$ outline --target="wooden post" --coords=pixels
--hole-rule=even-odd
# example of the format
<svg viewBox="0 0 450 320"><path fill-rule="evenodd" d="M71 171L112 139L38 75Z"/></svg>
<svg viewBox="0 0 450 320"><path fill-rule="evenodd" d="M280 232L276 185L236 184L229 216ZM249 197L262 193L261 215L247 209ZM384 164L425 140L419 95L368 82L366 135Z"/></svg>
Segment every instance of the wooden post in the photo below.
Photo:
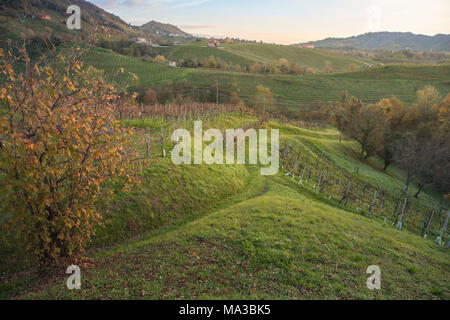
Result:
<svg viewBox="0 0 450 320"><path fill-rule="evenodd" d="M435 209L433 209L429 217L428 216L425 223L425 227L422 236L425 238L427 238L430 226L431 226L431 222L435 212Z"/></svg>
<svg viewBox="0 0 450 320"><path fill-rule="evenodd" d="M216 82L216 105L220 104L219 103L219 84L217 80Z"/></svg>
<svg viewBox="0 0 450 320"><path fill-rule="evenodd" d="M311 172L311 166L308 171L308 172L305 183L307 183L309 180Z"/></svg>
<svg viewBox="0 0 450 320"><path fill-rule="evenodd" d="M441 245L443 240L444 234L447 228L450 217L450 211L449 211L445 220L443 227L439 236L437 237L436 242L437 244Z"/></svg>
<svg viewBox="0 0 450 320"><path fill-rule="evenodd" d="M147 131L146 138L146 152L147 164L149 164L150 152L150 129L148 126L146 130Z"/></svg>
<svg viewBox="0 0 450 320"><path fill-rule="evenodd" d="M320 191L320 187L322 180L323 172L323 168L322 170L321 168L320 175L317 187Z"/></svg>
<svg viewBox="0 0 450 320"><path fill-rule="evenodd" d="M301 177L299 179L299 184L303 184L303 178L305 173L306 167L306 163L303 168Z"/></svg>
<svg viewBox="0 0 450 320"><path fill-rule="evenodd" d="M163 125L161 125L161 143L162 157L165 157L164 140L164 138Z"/></svg>
<svg viewBox="0 0 450 320"><path fill-rule="evenodd" d="M408 199L408 198L406 195L404 202L401 213L399 220L398 218L397 229L402 230L403 225L403 221L405 212Z"/></svg>
<svg viewBox="0 0 450 320"><path fill-rule="evenodd" d="M373 198L371 203L370 206L368 215L370 216L372 215L373 207L374 207L377 196L377 190L375 190Z"/></svg>
<svg viewBox="0 0 450 320"><path fill-rule="evenodd" d="M343 205L345 206L347 202L347 199L349 194L352 181L350 180L347 187L345 194L344 201Z"/></svg>
<svg viewBox="0 0 450 320"><path fill-rule="evenodd" d="M266 100L265 95L263 98L263 118L265 114Z"/></svg>

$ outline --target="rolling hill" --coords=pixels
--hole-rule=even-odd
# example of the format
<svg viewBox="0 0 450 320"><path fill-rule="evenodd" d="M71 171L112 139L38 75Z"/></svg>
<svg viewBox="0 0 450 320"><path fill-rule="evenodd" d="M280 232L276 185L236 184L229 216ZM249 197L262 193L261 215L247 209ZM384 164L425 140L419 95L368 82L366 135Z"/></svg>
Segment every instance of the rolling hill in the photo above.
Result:
<svg viewBox="0 0 450 320"><path fill-rule="evenodd" d="M128 195L118 193L113 200L114 211L105 227L98 231L96 246L108 246L90 251L88 257L93 263L83 269L82 290L67 290L65 285L66 275L62 273L42 281L33 272L0 282L0 296L4 298L35 299L387 299L448 299L450 290L447 272L449 265L449 251L409 231L396 229L378 213L376 217L370 217L350 206L344 207L316 192L312 181L308 184L300 184L281 173L274 176L261 176L257 166L177 166L158 155L158 139L152 139L152 165L144 170L143 185ZM280 130L281 138L303 143L303 150L319 156L321 151L329 152L334 161L347 162L342 169L349 170L357 164L353 141L346 140L339 144L338 130L330 129L312 131L270 121L269 126ZM401 175L391 172L387 174L379 171L375 164L361 164L363 179L372 183L378 179L383 190L401 187ZM367 290L366 285L366 267L373 264L380 265L382 272L382 290ZM256 119L230 114L226 123L214 123L219 126L235 127ZM155 128L151 135L158 135L158 124L149 119L138 120L126 122L131 126ZM437 223L433 228L433 235L440 231ZM138 145L145 139L141 131ZM412 217L408 217L407 223L411 223Z"/></svg>
<svg viewBox="0 0 450 320"><path fill-rule="evenodd" d="M349 70L352 65L360 69L369 67L377 63L375 62L351 57L338 53L315 49L300 48L292 46L288 46L267 44L256 44L239 43L235 44L224 44L224 50L231 53L259 62L268 63L276 62L283 58L302 67L309 67L320 73L323 71L326 62L328 61L335 72L344 72Z"/></svg>
<svg viewBox="0 0 450 320"><path fill-rule="evenodd" d="M305 44L311 44L319 48L335 49L338 48L352 47L369 50L377 49L398 50L409 49L419 51L427 51L431 50L438 51L450 51L450 35L446 34L439 34L432 36L418 34L414 34L409 32L374 32L346 38L331 38L299 44L301 46Z"/></svg>
<svg viewBox="0 0 450 320"><path fill-rule="evenodd" d="M309 68L318 73L323 73L327 65L331 67L331 72L345 72L365 69L378 63L368 59L356 58L339 53L322 50L300 48L289 46L266 44L237 43L229 44L223 44L218 48L208 47L205 42L192 42L184 45L156 48L162 55L171 60L177 61L183 59L196 59L200 60L212 57L219 59L226 63L239 66L243 70L256 63L274 64L278 63L280 59L285 59L290 63L295 63L298 67Z"/></svg>
<svg viewBox="0 0 450 320"><path fill-rule="evenodd" d="M327 104L340 99L343 90L348 90L350 96L358 97L367 103L377 102L383 98L395 96L407 105L417 100L416 91L428 85L436 87L443 97L449 93L450 65L391 65L374 67L357 72L298 76L282 75L268 75L239 72L230 72L210 69L171 68L165 64L145 62L138 58L120 55L109 50L92 47L91 51L86 57L86 62L101 70L105 70L106 75L111 74L123 66L125 71L120 77L120 81L129 81L130 77L129 72L136 74L140 80L131 84L131 89L140 92L150 87L156 89L165 83L170 82L186 81L194 87L207 87L213 85L218 81L220 89L226 91L236 85L240 90L240 96L247 102L256 92L256 87L260 84L271 89L274 94L275 102L272 111L277 109L277 103L286 104L290 110L300 109L304 106L313 106L317 104ZM176 46L166 49L166 54L171 58L170 51L174 54L185 53L190 46ZM214 48L200 48L200 50L207 49L223 53L229 52ZM218 100L222 102L225 96L220 95ZM230 56L230 58L239 59L239 56Z"/></svg>
<svg viewBox="0 0 450 320"><path fill-rule="evenodd" d="M146 36L151 37L156 37L160 38L171 37L192 38L193 36L183 31L179 28L175 26L170 24L166 24L155 21L151 21L139 27L139 30L143 31Z"/></svg>
<svg viewBox="0 0 450 320"><path fill-rule="evenodd" d="M5 39L10 38L19 38L21 33L28 34L29 29L38 32L50 29L54 35L79 35L77 31L68 30L65 25L67 7L71 5L76 5L80 7L82 13L81 18L82 29L88 30L114 38L126 38L139 36L150 38L164 38L171 37L190 38L191 36L173 25L152 21L141 26L133 26L123 20L119 17L106 11L92 3L84 0L47 0L43 1L37 0L5 0L0 6L1 28L5 31L2 35ZM39 15L49 15L50 21L39 19Z"/></svg>

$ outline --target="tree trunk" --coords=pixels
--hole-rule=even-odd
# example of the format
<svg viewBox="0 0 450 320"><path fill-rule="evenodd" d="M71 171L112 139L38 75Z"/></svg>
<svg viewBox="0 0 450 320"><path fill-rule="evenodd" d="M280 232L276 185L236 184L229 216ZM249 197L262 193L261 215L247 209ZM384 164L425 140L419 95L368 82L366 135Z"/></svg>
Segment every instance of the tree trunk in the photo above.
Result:
<svg viewBox="0 0 450 320"><path fill-rule="evenodd" d="M409 188L410 180L410 175L408 172L407 174L404 187L403 192L403 193L406 197L407 192Z"/></svg>
<svg viewBox="0 0 450 320"><path fill-rule="evenodd" d="M423 188L425 185L426 184L421 184L420 183L419 188L415 195L414 194L414 198L418 198L419 195L423 189Z"/></svg>

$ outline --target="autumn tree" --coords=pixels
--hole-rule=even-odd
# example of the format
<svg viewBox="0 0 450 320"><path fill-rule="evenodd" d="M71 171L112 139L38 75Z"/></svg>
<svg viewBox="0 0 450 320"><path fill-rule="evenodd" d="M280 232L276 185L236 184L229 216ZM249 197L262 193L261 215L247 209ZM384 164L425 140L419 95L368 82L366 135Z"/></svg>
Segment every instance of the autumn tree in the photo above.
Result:
<svg viewBox="0 0 450 320"><path fill-rule="evenodd" d="M405 175L405 181L403 191L403 195L407 194L411 181L417 182L419 188L415 195L417 197L425 185L433 182L437 179L439 175L444 175L448 180L449 174L443 170L448 169L448 165L450 158L450 146L448 141L442 141L418 137L410 133L405 139L398 140L392 147L393 159L396 165L404 171Z"/></svg>
<svg viewBox="0 0 450 320"><path fill-rule="evenodd" d="M255 104L257 105L258 109L262 111L267 110L267 109L273 102L274 96L270 89L271 88L264 87L264 86L260 84L256 86L257 93L256 100Z"/></svg>
<svg viewBox="0 0 450 320"><path fill-rule="evenodd" d="M126 170L131 168L131 153L127 148L128 131L120 126L114 117L114 110L120 101L117 89L99 77L91 75L81 62L82 50L78 49L71 53L59 54L54 53L37 61L31 61L23 47L17 54L7 50L0 63L0 72L3 78L0 88L0 103L7 111L0 118L0 170L3 182L1 186L8 210L13 214L6 227L26 243L27 247L38 259L41 270L60 261L73 260L80 256L102 217L96 206L98 200L110 196L111 190L105 186L110 179L119 179L124 187L132 180Z"/></svg>
<svg viewBox="0 0 450 320"><path fill-rule="evenodd" d="M383 171L385 171L393 162L393 158L392 147L397 141L403 137L402 128L403 121L405 114L405 109L401 101L394 97L392 98L387 98L383 99L378 103L378 107L382 110L386 124L386 129L384 133L384 138L380 146L377 150L377 154L383 159L384 163Z"/></svg>
<svg viewBox="0 0 450 320"><path fill-rule="evenodd" d="M343 119L342 126L342 130L345 135L355 140L359 143L361 150L361 157L367 158L368 157L375 154L382 145L386 128L386 124L382 110L378 106L373 104L365 105L359 100L353 97L350 101L344 103L344 110L342 114Z"/></svg>
<svg viewBox="0 0 450 320"><path fill-rule="evenodd" d="M142 102L145 104L150 104L157 103L158 101L158 97L156 92L152 88L148 88L144 93L142 97Z"/></svg>
<svg viewBox="0 0 450 320"><path fill-rule="evenodd" d="M333 73L334 71L333 66L332 68L332 63L329 61L325 61L324 73Z"/></svg>

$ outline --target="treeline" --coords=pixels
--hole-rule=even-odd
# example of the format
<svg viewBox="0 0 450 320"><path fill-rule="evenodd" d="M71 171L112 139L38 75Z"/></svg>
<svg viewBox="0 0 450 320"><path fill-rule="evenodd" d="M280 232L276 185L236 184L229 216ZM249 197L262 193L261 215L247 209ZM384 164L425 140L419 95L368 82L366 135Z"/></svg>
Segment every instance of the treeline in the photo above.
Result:
<svg viewBox="0 0 450 320"><path fill-rule="evenodd" d="M450 60L450 53L446 52L426 51L416 51L408 49L394 51L392 50L380 49L376 49L372 51L365 50L352 47L347 47L340 50L335 51L343 51L347 54L353 56L361 58L368 58L379 61L400 60L409 60L413 62L430 62L428 61L444 62Z"/></svg>
<svg viewBox="0 0 450 320"><path fill-rule="evenodd" d="M138 93L137 101L145 105L152 104L178 104L194 102L203 103L216 103L238 105L244 106L245 102L239 97L240 89L235 83L228 84L225 88L221 86L218 87L214 84L199 88L192 85L185 80L180 81L169 81L156 88L149 87Z"/></svg>
<svg viewBox="0 0 450 320"><path fill-rule="evenodd" d="M276 62L272 63L267 63L255 62L254 64L242 66L238 64L234 64L230 62L225 61L219 57L210 56L209 58L201 58L191 57L178 60L177 65L181 67L194 68L210 68L230 71L245 72L263 74L275 74L298 75L316 74L316 72L313 68L307 67L302 67L298 66L294 63L290 63L288 60L283 58ZM334 71L329 61L324 66L324 72L327 73Z"/></svg>
<svg viewBox="0 0 450 320"><path fill-rule="evenodd" d="M108 49L120 54L125 55L137 57L148 57L155 58L160 54L158 50L148 45L136 43L130 40L120 39L122 40L112 41L106 39L102 39L97 41L96 45L103 48Z"/></svg>
<svg viewBox="0 0 450 320"><path fill-rule="evenodd" d="M413 196L418 197L424 186L431 184L440 194L449 195L450 189L450 94L443 99L435 88L428 86L417 92L417 101L412 105L407 107L395 97L383 99L376 104L364 104L357 98L348 98L347 92L343 93L341 104L337 106L333 117L335 123L341 134L357 141L360 146L362 159L377 155L384 160L384 171L393 163L405 172L405 184L402 194L406 195L411 182L415 182L419 187L419 191Z"/></svg>

